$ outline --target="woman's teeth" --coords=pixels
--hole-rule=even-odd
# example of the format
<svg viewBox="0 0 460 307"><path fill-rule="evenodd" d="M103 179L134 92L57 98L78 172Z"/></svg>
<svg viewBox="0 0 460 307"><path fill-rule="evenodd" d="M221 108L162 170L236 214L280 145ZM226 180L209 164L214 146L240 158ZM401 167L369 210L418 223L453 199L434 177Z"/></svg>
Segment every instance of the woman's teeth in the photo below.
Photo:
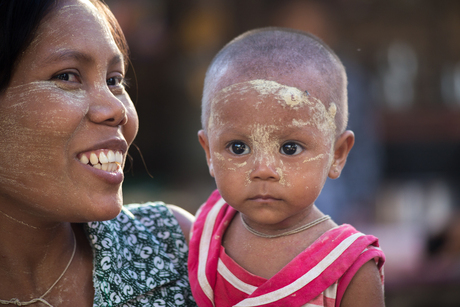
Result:
<svg viewBox="0 0 460 307"><path fill-rule="evenodd" d="M117 170L120 164L121 165L123 160L123 156L121 151L115 151L110 150L106 153L101 151L98 156L95 152L91 152L88 159L87 154L83 154L80 158L80 163L87 164L101 170L112 172Z"/></svg>

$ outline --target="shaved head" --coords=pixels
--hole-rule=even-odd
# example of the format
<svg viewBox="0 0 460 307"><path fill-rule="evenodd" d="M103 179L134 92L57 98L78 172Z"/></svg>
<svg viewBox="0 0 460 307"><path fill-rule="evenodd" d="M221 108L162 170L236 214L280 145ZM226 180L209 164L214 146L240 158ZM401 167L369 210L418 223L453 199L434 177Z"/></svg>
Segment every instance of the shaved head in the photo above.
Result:
<svg viewBox="0 0 460 307"><path fill-rule="evenodd" d="M336 133L340 134L346 129L348 116L347 97L347 81L344 67L335 53L325 44L320 40L312 35L304 32L282 28L263 28L244 33L227 44L215 57L211 63L206 74L202 102L202 128L207 131L211 103L217 93L228 86L238 83L259 79L268 80L295 87L313 97L320 100L327 108L333 103L337 106L336 127Z"/></svg>

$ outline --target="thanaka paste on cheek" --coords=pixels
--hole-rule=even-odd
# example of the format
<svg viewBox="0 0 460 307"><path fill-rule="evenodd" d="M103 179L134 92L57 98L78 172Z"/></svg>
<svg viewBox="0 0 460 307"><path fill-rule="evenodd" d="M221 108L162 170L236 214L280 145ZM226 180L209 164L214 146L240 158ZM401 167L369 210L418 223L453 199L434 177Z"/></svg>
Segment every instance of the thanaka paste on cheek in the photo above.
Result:
<svg viewBox="0 0 460 307"><path fill-rule="evenodd" d="M303 163L305 163L319 160L323 158L324 156L324 154L320 154L316 156L315 157L304 160Z"/></svg>
<svg viewBox="0 0 460 307"><path fill-rule="evenodd" d="M279 182L281 185L290 187L291 185L290 183L286 181L286 176L285 176L282 168L277 166L276 171L278 174L279 178Z"/></svg>
<svg viewBox="0 0 460 307"><path fill-rule="evenodd" d="M229 170L233 170L234 171L238 168L240 168L246 165L248 163L246 162L241 163L233 162L232 165L232 167L228 167ZM225 162L225 158L219 153L217 152L213 152L214 155L220 163ZM232 159L230 158L227 159L228 162L232 162Z"/></svg>
<svg viewBox="0 0 460 307"><path fill-rule="evenodd" d="M84 102L86 91L81 89L67 90L58 81L49 80L51 81L37 81L8 88L7 99L14 98L17 102L7 107L11 108L15 108L19 107L23 104L28 104L33 103L34 97L43 93L47 93L50 101L61 104L72 105L79 108ZM64 95L66 99L62 99Z"/></svg>
<svg viewBox="0 0 460 307"><path fill-rule="evenodd" d="M329 165L332 163L333 155L334 138L336 129L335 118L337 111L337 107L334 103L330 103L328 110L323 103L318 99L307 94L297 88L280 84L274 81L262 80L253 80L245 82L234 84L223 89L218 93L212 101L210 107L210 113L207 130L211 133L221 125L221 118L219 111L218 105L229 103L229 98L236 95L242 96L251 91L255 91L261 99L256 101L255 110L265 101L264 97L268 96L277 101L285 108L289 108L293 110L302 111L308 108L309 114L308 120L298 119L293 119L291 125L296 127L300 127L308 125L316 127L321 135L325 136L329 143L330 148L329 152L305 160L304 163L318 161L323 158L325 154L329 156ZM271 138L272 133L280 128L283 123L269 125L254 124L251 128L251 134L249 137L252 148L254 163L265 163L270 167L274 168L280 177L280 184L290 186L285 174L289 173L287 168L282 165L276 165L276 156L279 152L280 142L276 139ZM248 172L246 181L250 183L250 172ZM326 168L323 175L329 171Z"/></svg>
<svg viewBox="0 0 460 307"><path fill-rule="evenodd" d="M251 179L250 177L252 170L249 170L245 172L245 186L247 186L251 183Z"/></svg>
<svg viewBox="0 0 460 307"><path fill-rule="evenodd" d="M51 194L51 190L42 190L24 182L24 178L35 182L46 181L56 181L59 190L67 187L59 187L60 182L54 173L50 172L50 168L59 168L63 166L56 164L62 157L67 135L72 133L81 121L72 122L72 117L69 117L69 111L73 109L76 114L80 113L80 118L84 117L85 110L84 103L84 90L66 91L59 89L53 81L37 81L18 86L8 88L0 106L1 114L9 114L0 118L0 159L9 163L0 165L0 183L4 189L18 195L23 194L24 189L44 195Z"/></svg>
<svg viewBox="0 0 460 307"><path fill-rule="evenodd" d="M216 152L214 152L215 157L219 160L222 161L226 160L225 159L220 153Z"/></svg>

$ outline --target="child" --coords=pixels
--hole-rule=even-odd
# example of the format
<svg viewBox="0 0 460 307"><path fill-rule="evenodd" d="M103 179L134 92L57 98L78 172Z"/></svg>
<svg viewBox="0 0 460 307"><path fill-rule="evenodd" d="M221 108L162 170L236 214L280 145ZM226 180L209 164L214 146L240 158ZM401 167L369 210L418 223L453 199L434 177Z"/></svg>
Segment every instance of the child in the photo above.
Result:
<svg viewBox="0 0 460 307"><path fill-rule="evenodd" d="M218 189L199 210L190 241L189 274L193 294L199 306L384 306L383 291L383 268L384 256L375 237L362 234L349 225L337 225L314 205L328 176L333 179L338 178L354 141L354 134L347 130L347 83L345 69L336 55L323 42L306 33L281 28L266 28L248 32L236 38L221 50L210 65L205 80L202 111L203 130L199 131L199 140L205 151L210 173L215 179Z"/></svg>

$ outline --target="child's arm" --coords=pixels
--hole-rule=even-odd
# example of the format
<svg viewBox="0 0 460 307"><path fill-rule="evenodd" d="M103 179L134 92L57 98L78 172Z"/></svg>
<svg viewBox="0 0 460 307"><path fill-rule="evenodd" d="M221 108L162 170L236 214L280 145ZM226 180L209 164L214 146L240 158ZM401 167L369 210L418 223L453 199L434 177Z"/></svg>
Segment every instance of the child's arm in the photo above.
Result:
<svg viewBox="0 0 460 307"><path fill-rule="evenodd" d="M379 272L374 260L371 260L363 265L357 272L350 282L345 292L340 305L342 307L385 307L383 289Z"/></svg>
<svg viewBox="0 0 460 307"><path fill-rule="evenodd" d="M171 211L177 220L181 228L186 240L187 245L188 245L190 237L190 232L192 225L195 220L195 218L192 214L185 210L177 206L173 205L167 205L167 206Z"/></svg>

